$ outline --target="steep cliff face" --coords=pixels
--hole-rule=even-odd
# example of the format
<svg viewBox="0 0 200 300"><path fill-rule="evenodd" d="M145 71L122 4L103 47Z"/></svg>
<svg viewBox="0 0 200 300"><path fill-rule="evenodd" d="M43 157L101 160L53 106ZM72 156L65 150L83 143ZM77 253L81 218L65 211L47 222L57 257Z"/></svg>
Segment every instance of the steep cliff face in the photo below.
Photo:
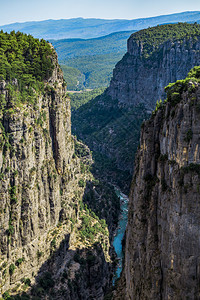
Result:
<svg viewBox="0 0 200 300"><path fill-rule="evenodd" d="M72 126L73 132L85 142L94 151L107 159L106 164L108 165L106 173L111 175L112 179L116 182L123 182L122 186L129 185L133 170L133 163L139 140L141 122L149 117L148 111L154 109L156 101L167 97L163 89L168 83L185 78L190 69L196 65L200 65L200 26L197 24L191 24L182 23L159 26L143 30L133 34L128 41L128 52L116 66L113 72L113 77L107 90L101 95L78 109L72 116ZM114 171L110 172L114 165Z"/></svg>
<svg viewBox="0 0 200 300"><path fill-rule="evenodd" d="M200 295L199 285L200 271L199 267L200 259L200 243L199 239L200 221L200 141L199 137L200 127L200 68L195 67L186 80L179 81L167 88L167 101L156 109L149 121L145 122L141 132L140 148L137 153L135 171L131 189L128 222L126 233L125 262L124 270L120 286L122 299L199 299ZM116 299L121 299L116 295Z"/></svg>
<svg viewBox="0 0 200 300"><path fill-rule="evenodd" d="M28 290L30 285L34 285L31 292L34 297L56 299L103 299L105 291L111 282L110 274L109 239L109 234L105 220L101 220L85 206L82 200L84 193L86 181L92 182L94 178L90 172L86 171L86 165L81 163L74 150L74 140L71 135L71 122L70 101L65 94L65 86L62 72L59 67L56 52L52 48L48 57L42 56L42 61L51 63L47 72L52 68L52 73L41 82L31 85L33 79L32 75L16 72L17 79L8 79L17 66L13 64L14 59L8 55L7 68L2 63L0 71L1 82L0 87L0 197L0 295L7 291L21 295L22 291ZM40 46L49 48L45 41L39 41L29 37L13 33L9 36L1 32L6 44L9 37L16 39L29 39ZM23 65L22 61L26 62L33 52L27 47L28 41L20 59L23 67L27 69L32 64ZM88 169L92 161L91 154L87 148L87 161ZM33 57L31 73L34 68L35 59L39 60L38 55ZM92 274L101 269L97 275L92 278L88 274ZM21 90L21 86L26 81L26 86ZM86 282L82 274L89 278ZM7 299L7 292L3 297ZM42 70L43 72L46 65L44 64ZM7 72L10 66L11 71ZM38 73L40 68L36 68Z"/></svg>
<svg viewBox="0 0 200 300"><path fill-rule="evenodd" d="M191 24L183 24L178 24L159 26L141 31L132 35L127 42L127 53L123 58L116 66L113 72L113 77L107 92L113 99L117 99L120 104L128 106L133 106L143 102L148 109L153 109L157 100L164 99L166 95L163 88L170 82L175 82L176 80L185 78L190 69L196 65L200 65L200 57L199 53L200 49L200 26Z"/></svg>

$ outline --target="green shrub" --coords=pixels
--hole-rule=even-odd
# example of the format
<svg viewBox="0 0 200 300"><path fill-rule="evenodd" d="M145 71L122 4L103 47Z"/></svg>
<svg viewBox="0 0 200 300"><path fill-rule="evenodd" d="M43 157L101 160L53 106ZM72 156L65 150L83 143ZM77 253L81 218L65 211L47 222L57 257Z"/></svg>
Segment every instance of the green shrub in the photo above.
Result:
<svg viewBox="0 0 200 300"><path fill-rule="evenodd" d="M80 179L78 183L79 187L84 187L85 185L85 183L83 179Z"/></svg>
<svg viewBox="0 0 200 300"><path fill-rule="evenodd" d="M10 236L14 234L14 228L12 224L9 224L9 228L7 230L7 235Z"/></svg>
<svg viewBox="0 0 200 300"><path fill-rule="evenodd" d="M52 246L50 247L55 249L56 247L56 238L54 237L55 238L52 240L50 245Z"/></svg>
<svg viewBox="0 0 200 300"><path fill-rule="evenodd" d="M11 276L12 276L15 270L16 266L13 264L12 263L9 267L9 272Z"/></svg>
<svg viewBox="0 0 200 300"><path fill-rule="evenodd" d="M160 162L164 162L168 160L168 155L166 154L160 154L159 159Z"/></svg>
<svg viewBox="0 0 200 300"><path fill-rule="evenodd" d="M44 253L43 252L38 250L37 253L37 258L40 259L43 255Z"/></svg>
<svg viewBox="0 0 200 300"><path fill-rule="evenodd" d="M31 280L28 278L24 278L20 281L23 281L21 282L25 284L23 285L30 286L31 286Z"/></svg>
<svg viewBox="0 0 200 300"><path fill-rule="evenodd" d="M23 261L24 263L25 258L23 257L18 259L17 259L15 263L16 266L18 266L22 264Z"/></svg>
<svg viewBox="0 0 200 300"><path fill-rule="evenodd" d="M10 299L10 296L8 291L6 291L3 295L3 299L8 300Z"/></svg>

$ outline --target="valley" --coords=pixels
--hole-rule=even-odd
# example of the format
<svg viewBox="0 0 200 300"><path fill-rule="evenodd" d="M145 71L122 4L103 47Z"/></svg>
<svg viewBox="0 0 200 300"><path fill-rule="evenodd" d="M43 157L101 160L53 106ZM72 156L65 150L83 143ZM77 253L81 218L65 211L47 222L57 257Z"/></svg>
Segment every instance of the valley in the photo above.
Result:
<svg viewBox="0 0 200 300"><path fill-rule="evenodd" d="M200 142L199 138L200 88L200 26L197 22L189 24L192 20L199 21L199 11L172 15L133 21L136 30L116 32L105 36L88 39L67 39L51 40L51 44L20 32L0 33L0 213L0 298L8 300L93 300L199 299L199 228ZM70 21L74 34L81 31L77 24L83 28L84 19ZM105 25L104 20L90 19L87 24L96 24L96 35L100 35L97 24L101 24L102 32ZM106 22L107 30L118 27L118 19ZM176 24L157 25L172 18ZM66 80L70 89L84 92L68 93ZM47 24L45 20L41 32L44 36ZM144 29L145 24L153 24L157 26ZM128 24L126 20L121 20L121 28ZM189 23L176 23L182 18ZM38 24L28 24L38 30ZM49 24L57 23L50 20Z"/></svg>
<svg viewBox="0 0 200 300"><path fill-rule="evenodd" d="M73 90L101 88L108 86L112 75L112 71L115 65L123 56L126 50L127 39L133 31L128 31L124 32L118 32L102 37L91 39L75 39L53 40L50 41L57 51L59 60L64 74L64 77L67 82L68 90L72 89Z"/></svg>

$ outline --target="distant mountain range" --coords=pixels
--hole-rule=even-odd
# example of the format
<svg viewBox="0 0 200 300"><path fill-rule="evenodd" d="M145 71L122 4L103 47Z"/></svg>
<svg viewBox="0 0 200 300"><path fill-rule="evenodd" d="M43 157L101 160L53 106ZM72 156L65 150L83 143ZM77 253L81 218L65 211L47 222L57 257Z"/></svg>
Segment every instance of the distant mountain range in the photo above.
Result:
<svg viewBox="0 0 200 300"><path fill-rule="evenodd" d="M148 18L143 18L131 20L127 20L115 19L114 20L98 19L91 18L91 19L78 18L70 19L52 20L38 21L19 23L15 23L7 25L0 26L1 30L9 32L13 30L17 31L21 31L25 33L33 35L34 37L48 39L82 38L85 39L98 37L107 35L114 32L123 31L127 31L138 30L161 24L183 22L200 22L200 11L193 11L191 12L186 12L160 16Z"/></svg>

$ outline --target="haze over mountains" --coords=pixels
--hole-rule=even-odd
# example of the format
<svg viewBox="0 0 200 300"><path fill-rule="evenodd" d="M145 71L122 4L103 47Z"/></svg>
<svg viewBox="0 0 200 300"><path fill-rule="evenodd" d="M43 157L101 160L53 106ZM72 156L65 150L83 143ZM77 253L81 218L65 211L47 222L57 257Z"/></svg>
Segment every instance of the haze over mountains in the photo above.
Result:
<svg viewBox="0 0 200 300"><path fill-rule="evenodd" d="M193 11L191 12L186 12L160 16L130 20L114 19L110 20L102 19L96 19L92 18L90 19L78 18L68 19L54 20L36 21L20 23L16 23L5 25L0 26L2 30L9 32L13 30L18 31L25 33L30 34L37 38L52 39L77 38L93 38L103 36L114 32L121 31L139 30L160 24L182 22L200 22L200 11Z"/></svg>

